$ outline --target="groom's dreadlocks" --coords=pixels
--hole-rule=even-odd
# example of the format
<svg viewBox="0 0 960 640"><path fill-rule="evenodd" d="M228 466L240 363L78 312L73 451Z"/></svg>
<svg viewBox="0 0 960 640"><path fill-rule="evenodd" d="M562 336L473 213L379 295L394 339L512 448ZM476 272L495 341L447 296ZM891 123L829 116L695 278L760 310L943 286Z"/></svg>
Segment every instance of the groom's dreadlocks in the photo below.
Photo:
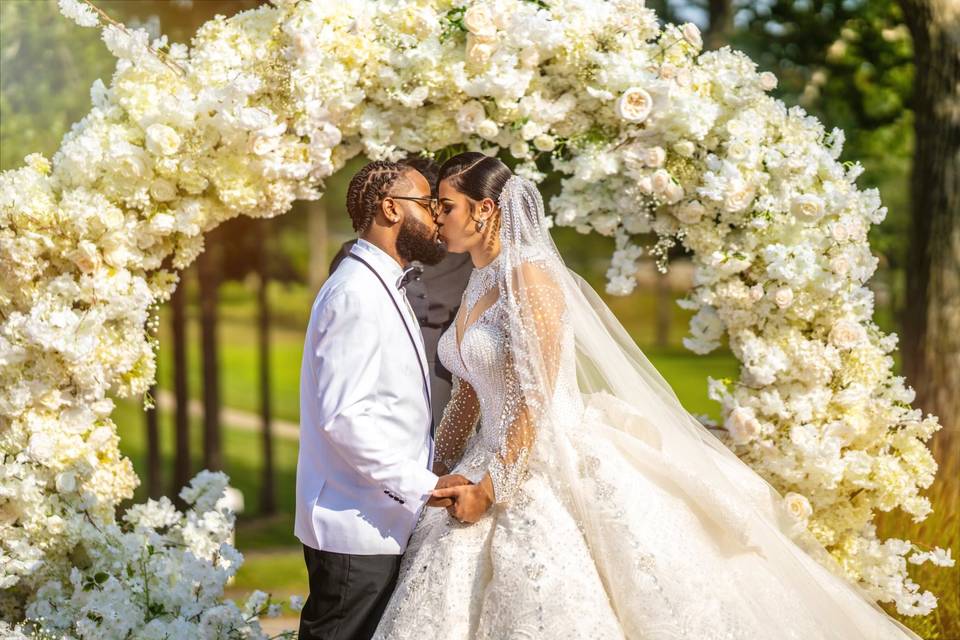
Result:
<svg viewBox="0 0 960 640"><path fill-rule="evenodd" d="M362 168L351 180L347 193L346 206L351 219L354 230L361 234L369 228L375 218L381 202L393 185L401 178L405 172L411 170L411 166L400 162L380 161L373 161Z"/></svg>

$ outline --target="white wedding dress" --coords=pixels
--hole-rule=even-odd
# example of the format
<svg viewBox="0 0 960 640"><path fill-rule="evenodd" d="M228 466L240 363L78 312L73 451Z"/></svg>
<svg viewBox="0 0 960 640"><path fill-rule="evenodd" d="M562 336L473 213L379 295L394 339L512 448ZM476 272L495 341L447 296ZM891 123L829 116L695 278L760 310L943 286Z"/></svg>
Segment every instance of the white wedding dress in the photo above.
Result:
<svg viewBox="0 0 960 640"><path fill-rule="evenodd" d="M437 459L475 482L490 472L497 502L476 524L461 524L441 508L426 508L405 551L398 583L374 638L434 640L530 638L735 639L853 639L918 638L862 595L859 589L824 566L831 561L804 533L791 530L773 489L679 408L666 383L650 378L624 343L623 330L585 283L562 266L543 223L542 203L534 184L513 176L501 196L501 252L492 263L472 273L457 320L441 337L437 355L455 377L454 391L437 432Z"/></svg>

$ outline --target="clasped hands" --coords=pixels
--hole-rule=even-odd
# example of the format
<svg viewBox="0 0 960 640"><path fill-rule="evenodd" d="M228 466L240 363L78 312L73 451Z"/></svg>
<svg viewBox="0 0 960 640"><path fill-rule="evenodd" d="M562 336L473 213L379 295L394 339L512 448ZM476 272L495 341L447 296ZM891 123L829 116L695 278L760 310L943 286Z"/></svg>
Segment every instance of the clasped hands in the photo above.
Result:
<svg viewBox="0 0 960 640"><path fill-rule="evenodd" d="M487 474L480 483L475 484L465 477L458 474L445 474L440 477L436 486L426 504L432 507L444 507L452 517L463 523L473 523L479 520L493 503L492 482Z"/></svg>

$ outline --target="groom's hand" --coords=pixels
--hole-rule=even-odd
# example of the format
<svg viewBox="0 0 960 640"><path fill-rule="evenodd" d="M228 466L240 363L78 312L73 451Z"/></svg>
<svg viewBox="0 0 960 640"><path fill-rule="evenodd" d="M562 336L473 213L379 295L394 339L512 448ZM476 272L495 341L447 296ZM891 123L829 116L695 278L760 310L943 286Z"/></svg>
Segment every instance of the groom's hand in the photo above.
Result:
<svg viewBox="0 0 960 640"><path fill-rule="evenodd" d="M434 491L459 486L472 484L470 480L463 476L458 474L444 475L440 477ZM432 496L426 504L432 507L450 507L455 501L451 498L441 498Z"/></svg>
<svg viewBox="0 0 960 640"><path fill-rule="evenodd" d="M433 490L434 498L452 499L454 503L446 508L452 517L463 523L473 523L479 520L494 502L494 495L492 483L488 474L480 483Z"/></svg>

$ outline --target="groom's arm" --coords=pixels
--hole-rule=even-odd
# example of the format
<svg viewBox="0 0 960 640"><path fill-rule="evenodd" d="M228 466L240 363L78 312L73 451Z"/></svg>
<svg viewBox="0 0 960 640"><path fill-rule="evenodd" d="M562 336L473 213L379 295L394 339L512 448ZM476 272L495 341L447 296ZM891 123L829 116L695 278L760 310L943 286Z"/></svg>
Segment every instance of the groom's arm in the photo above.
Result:
<svg viewBox="0 0 960 640"><path fill-rule="evenodd" d="M318 313L312 363L316 376L320 423L317 427L323 430L327 440L343 459L370 482L383 488L385 500L395 499L412 512L416 512L430 497L430 493L437 484L438 477L416 461L399 454L394 444L384 437L382 428L376 424L374 407L382 400L376 396L376 385L384 355L381 342L378 320L357 293L341 289L332 293Z"/></svg>

